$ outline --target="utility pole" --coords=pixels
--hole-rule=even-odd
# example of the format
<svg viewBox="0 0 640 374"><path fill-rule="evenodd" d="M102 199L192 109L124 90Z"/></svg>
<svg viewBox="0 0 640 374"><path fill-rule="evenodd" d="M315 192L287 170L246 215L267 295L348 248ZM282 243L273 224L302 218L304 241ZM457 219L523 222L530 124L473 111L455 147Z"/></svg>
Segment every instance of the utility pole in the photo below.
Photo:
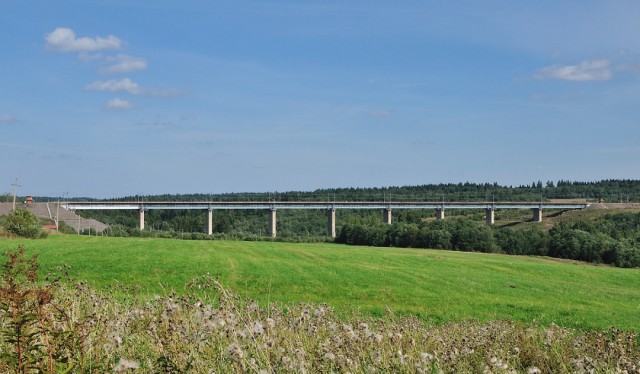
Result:
<svg viewBox="0 0 640 374"><path fill-rule="evenodd" d="M14 183L12 184L13 188L13 206L12 211L15 211L16 207L16 199L17 187L21 187L22 186L18 184L18 179L16 178Z"/></svg>

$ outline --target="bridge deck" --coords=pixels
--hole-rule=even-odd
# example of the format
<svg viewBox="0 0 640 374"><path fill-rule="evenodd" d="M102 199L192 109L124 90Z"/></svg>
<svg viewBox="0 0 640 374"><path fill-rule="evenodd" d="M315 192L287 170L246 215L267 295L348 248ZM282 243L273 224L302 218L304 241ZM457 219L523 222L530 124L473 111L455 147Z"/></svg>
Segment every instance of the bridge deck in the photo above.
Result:
<svg viewBox="0 0 640 374"><path fill-rule="evenodd" d="M202 201L198 202L68 202L60 205L71 210L169 210L173 209L194 210L212 210L265 209L269 210L290 209L318 209L322 210L341 209L495 209L541 209L546 210L569 209L586 209L590 204L582 203L557 203L535 202L299 202L272 202L268 201L258 202L211 202Z"/></svg>

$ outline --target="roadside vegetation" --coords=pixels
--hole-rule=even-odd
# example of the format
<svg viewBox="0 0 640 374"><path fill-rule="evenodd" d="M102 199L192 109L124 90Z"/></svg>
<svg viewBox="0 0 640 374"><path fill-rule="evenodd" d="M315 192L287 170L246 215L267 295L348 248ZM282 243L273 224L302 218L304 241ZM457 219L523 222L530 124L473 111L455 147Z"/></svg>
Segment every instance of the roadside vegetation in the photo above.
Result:
<svg viewBox="0 0 640 374"><path fill-rule="evenodd" d="M248 372L265 373L360 372L364 373L381 372L417 373L452 372L547 373L636 372L640 370L640 336L635 332L612 328L600 331L579 331L552 325L523 324L506 321L480 322L472 321L452 322L435 325L413 317L388 315L378 318L359 316L344 318L336 314L330 306L319 304L268 304L263 306L229 292L215 277L205 275L192 279L183 294L167 292L150 299L122 298L122 288L97 292L85 283L67 279L65 267L38 283L38 259L25 254L23 247L6 252L0 284L0 371L16 373L39 372L160 372L165 373Z"/></svg>
<svg viewBox="0 0 640 374"><path fill-rule="evenodd" d="M5 236L14 236L33 239L38 238L46 238L48 233L42 230L42 226L43 224L40 219L27 209L22 207L19 207L7 215L0 218L0 226L2 226L5 232Z"/></svg>

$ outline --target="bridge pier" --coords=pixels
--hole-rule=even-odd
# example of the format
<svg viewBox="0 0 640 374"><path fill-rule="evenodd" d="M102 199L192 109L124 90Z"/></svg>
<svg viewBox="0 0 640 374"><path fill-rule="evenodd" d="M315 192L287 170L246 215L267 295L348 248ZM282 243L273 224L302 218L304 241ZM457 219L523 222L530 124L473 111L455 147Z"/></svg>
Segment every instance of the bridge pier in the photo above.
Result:
<svg viewBox="0 0 640 374"><path fill-rule="evenodd" d="M206 228L205 228L207 235L212 235L213 233L213 211L212 209L208 209L207 214Z"/></svg>
<svg viewBox="0 0 640 374"><path fill-rule="evenodd" d="M494 224L495 222L495 209L491 208L487 208L486 211L486 225L490 226Z"/></svg>
<svg viewBox="0 0 640 374"><path fill-rule="evenodd" d="M533 208L533 221L536 222L542 222L543 220L542 209L540 208Z"/></svg>
<svg viewBox="0 0 640 374"><path fill-rule="evenodd" d="M328 227L328 236L332 238L336 237L336 208L332 208L327 211Z"/></svg>
<svg viewBox="0 0 640 374"><path fill-rule="evenodd" d="M269 231L271 238L276 238L277 230L276 211L278 211L274 208L271 208L270 212L269 225Z"/></svg>
<svg viewBox="0 0 640 374"><path fill-rule="evenodd" d="M139 230L144 230L145 226L145 212L144 208L140 208L139 211Z"/></svg>
<svg viewBox="0 0 640 374"><path fill-rule="evenodd" d="M392 224L392 209L388 208L386 208L383 212L383 222L390 225Z"/></svg>
<svg viewBox="0 0 640 374"><path fill-rule="evenodd" d="M436 220L443 220L445 217L445 209L443 208L439 208L437 209L436 210Z"/></svg>

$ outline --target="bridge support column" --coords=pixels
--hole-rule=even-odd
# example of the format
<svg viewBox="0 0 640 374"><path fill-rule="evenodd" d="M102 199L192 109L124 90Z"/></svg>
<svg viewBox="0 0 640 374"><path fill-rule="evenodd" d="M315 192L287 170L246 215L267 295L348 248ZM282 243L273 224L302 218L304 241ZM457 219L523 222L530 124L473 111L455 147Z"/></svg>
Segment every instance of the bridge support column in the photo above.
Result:
<svg viewBox="0 0 640 374"><path fill-rule="evenodd" d="M495 222L495 209L491 208L487 208L486 211L486 225L490 226L494 224Z"/></svg>
<svg viewBox="0 0 640 374"><path fill-rule="evenodd" d="M383 211L383 219L384 223L391 225L392 223L392 210L389 208L388 208Z"/></svg>
<svg viewBox="0 0 640 374"><path fill-rule="evenodd" d="M273 208L270 211L269 227L270 233L271 238L276 238L277 231L276 210L277 209Z"/></svg>
<svg viewBox="0 0 640 374"><path fill-rule="evenodd" d="M536 222L542 222L542 209L540 208L534 208L533 211L533 221Z"/></svg>
<svg viewBox="0 0 640 374"><path fill-rule="evenodd" d="M212 235L213 233L213 210L211 209L210 208L207 212L207 221L205 230L206 230L207 235Z"/></svg>
<svg viewBox="0 0 640 374"><path fill-rule="evenodd" d="M145 226L145 211L142 207L139 211L139 230L144 230Z"/></svg>
<svg viewBox="0 0 640 374"><path fill-rule="evenodd" d="M443 208L438 208L440 209L436 209L436 220L441 220L445 218L445 209Z"/></svg>
<svg viewBox="0 0 640 374"><path fill-rule="evenodd" d="M336 238L336 211L333 207L327 211L328 227L328 231L327 235L332 238Z"/></svg>

